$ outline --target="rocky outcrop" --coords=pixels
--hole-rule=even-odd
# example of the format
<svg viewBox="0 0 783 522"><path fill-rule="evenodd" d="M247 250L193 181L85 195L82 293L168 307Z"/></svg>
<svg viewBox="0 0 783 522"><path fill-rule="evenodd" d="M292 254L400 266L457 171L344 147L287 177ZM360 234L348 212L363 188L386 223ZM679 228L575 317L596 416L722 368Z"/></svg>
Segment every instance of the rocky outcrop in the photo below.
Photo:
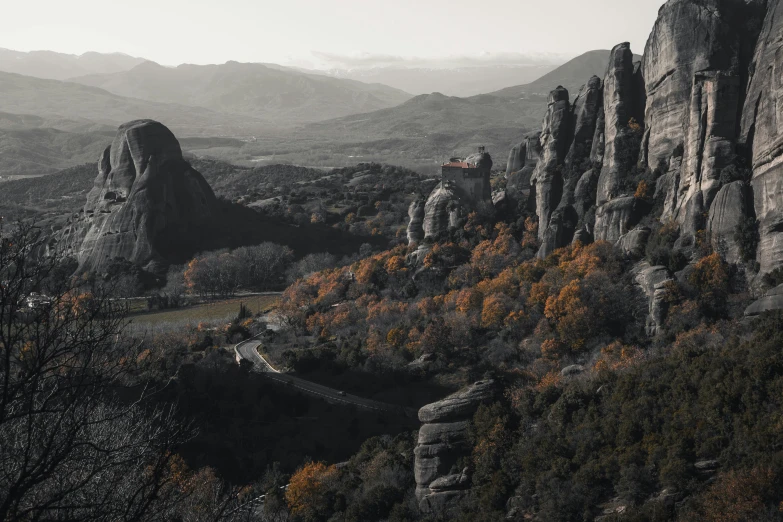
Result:
<svg viewBox="0 0 783 522"><path fill-rule="evenodd" d="M442 400L422 407L419 411L419 419L423 424L419 432L415 455L414 473L417 486L416 493L421 512L445 514L452 503L465 495L470 485L470 478L466 469L457 469L456 465L460 458L469 455L471 450L468 441L469 421L480 405L491 400L495 392L495 385L492 380L478 382Z"/></svg>
<svg viewBox="0 0 783 522"><path fill-rule="evenodd" d="M128 122L120 127L112 143L103 153L98 163L98 173L83 210L63 231L58 239L57 248L79 260L79 271L103 271L117 259L129 261L150 272L163 273L171 262L184 262L203 246L202 229L214 221L216 213L216 198L204 178L185 161L178 141L168 128L152 119Z"/></svg>
<svg viewBox="0 0 783 522"><path fill-rule="evenodd" d="M576 231L579 217L572 206L568 205L555 210L550 219L549 225L546 230L537 255L540 259L544 259L557 249L570 244Z"/></svg>
<svg viewBox="0 0 783 522"><path fill-rule="evenodd" d="M724 186L719 190L710 208L706 228L707 234L715 251L720 253L724 259L730 263L738 263L742 261L741 246L735 237L738 224L753 214L752 201L749 196L747 188L743 181L735 181Z"/></svg>
<svg viewBox="0 0 783 522"><path fill-rule="evenodd" d="M587 245L593 243L594 239L591 233L584 229L580 229L575 232L573 237L572 244L579 242L582 245Z"/></svg>
<svg viewBox="0 0 783 522"><path fill-rule="evenodd" d="M411 204L408 211L409 223L407 230L407 238L409 244L417 244L423 240L425 236L423 225L425 216L425 203L420 199L416 199Z"/></svg>
<svg viewBox="0 0 783 522"><path fill-rule="evenodd" d="M568 152L565 159L565 164L567 168L575 170L581 174L579 167L587 160L591 158L598 121L602 114L603 104L603 82L598 76L594 76L589 79L588 83L583 86L573 104L574 130L572 134L573 138Z"/></svg>
<svg viewBox="0 0 783 522"><path fill-rule="evenodd" d="M747 307L743 314L747 317L751 317L759 315L765 312L783 310L783 284L768 291L759 299Z"/></svg>
<svg viewBox="0 0 783 522"><path fill-rule="evenodd" d="M516 203L525 201L530 209L535 209L535 194L531 187L531 180L539 159L540 151L540 133L535 133L527 136L519 146L519 154L522 161L522 165L518 170L508 173L506 187L507 195L511 201Z"/></svg>
<svg viewBox="0 0 783 522"><path fill-rule="evenodd" d="M687 130L685 137L684 154L677 184L673 191L668 217L672 217L683 225L682 234L693 235L704 225L700 222L694 222L692 216L703 214L708 210L720 187L720 173L735 160L735 153L738 107L740 96L740 76L720 71L702 71L695 74L692 87Z"/></svg>
<svg viewBox="0 0 783 522"><path fill-rule="evenodd" d="M636 226L644 215L649 211L649 204L642 200L629 196L614 199L597 208L595 218L594 236L596 240L608 241L614 243Z"/></svg>
<svg viewBox="0 0 783 522"><path fill-rule="evenodd" d="M652 231L646 227L638 227L623 235L618 240L616 246L622 252L624 256L636 259L644 257L647 244Z"/></svg>
<svg viewBox="0 0 783 522"><path fill-rule="evenodd" d="M748 41L754 41L754 36L746 27L760 2L739 0L669 0L659 11L658 17L646 45L642 66L646 87L647 100L645 122L648 128L647 149L647 162L652 169L661 161L667 161L674 150L689 133L691 103L696 74L704 71L719 72L741 71L742 48Z"/></svg>
<svg viewBox="0 0 783 522"><path fill-rule="evenodd" d="M570 146L573 128L572 121L572 115L568 92L564 87L559 87L550 92L547 111L544 119L540 141L541 152L539 161L533 174L531 182L535 184L536 208L540 223L545 225L539 227L539 238L543 240L551 215L560 203L563 192L563 166L565 158Z"/></svg>
<svg viewBox="0 0 783 522"><path fill-rule="evenodd" d="M631 127L632 118L637 125L641 124L639 90L637 86L640 73L635 70L630 43L622 43L612 49L608 68L604 81L604 108L605 120L603 164L599 180L596 204L600 206L610 200L621 195L622 178L627 175L638 157L639 142L636 137L639 131Z"/></svg>
<svg viewBox="0 0 783 522"><path fill-rule="evenodd" d="M590 169L582 175L576 185L574 192L574 208L577 213L580 223L583 223L592 231L593 222L584 223L587 214L590 209L595 206L596 196L600 172L594 169Z"/></svg>
<svg viewBox="0 0 783 522"><path fill-rule="evenodd" d="M745 146L752 169L752 185L755 213L759 223L759 245L757 259L760 266L760 274L765 274L783 265L783 83L781 79L783 72L783 40L779 37L783 31L783 1L770 0L756 48L749 68L753 73L748 86L741 124L741 141Z"/></svg>
<svg viewBox="0 0 783 522"><path fill-rule="evenodd" d="M548 110L543 123L540 139L540 158L531 178L531 191L535 193L536 211L539 217L539 238L542 242L538 255L543 258L556 249L570 244L585 215L594 204L597 179L590 167L592 163L591 159L597 148L602 148L603 144L597 145L595 140L602 139L602 133L596 129L603 116L603 84L599 77L593 77L583 86L573 104L569 106L567 89L559 87L550 93ZM591 173L586 175L584 169ZM587 228L593 227L591 222Z"/></svg>
<svg viewBox="0 0 783 522"><path fill-rule="evenodd" d="M424 212L423 229L425 238L429 240L434 241L444 236L448 231L455 219L455 215L458 211L459 207L459 199L453 188L446 183L440 183L430 195L424 206Z"/></svg>
<svg viewBox="0 0 783 522"><path fill-rule="evenodd" d="M752 51L757 37L766 2L757 0L669 0L662 8L646 46L642 69L646 83L647 100L645 122L647 126L642 163L650 169L668 163L670 173L674 170L670 160L676 148L683 150L682 161L676 173L665 178L668 190L662 220L675 219L681 226L683 242L691 242L697 231L707 226L703 216L708 213L721 185L721 171L736 161L739 123Z"/></svg>
<svg viewBox="0 0 783 522"><path fill-rule="evenodd" d="M510 176L511 174L520 170L524 166L526 153L526 142L523 142L511 149L506 168L506 177Z"/></svg>
<svg viewBox="0 0 783 522"><path fill-rule="evenodd" d="M664 324L668 310L667 299L667 283L673 281L665 267L661 266L652 266L644 260L635 266L632 271L636 283L641 289L646 299L648 315L646 321L646 333L651 336L657 335L661 330Z"/></svg>

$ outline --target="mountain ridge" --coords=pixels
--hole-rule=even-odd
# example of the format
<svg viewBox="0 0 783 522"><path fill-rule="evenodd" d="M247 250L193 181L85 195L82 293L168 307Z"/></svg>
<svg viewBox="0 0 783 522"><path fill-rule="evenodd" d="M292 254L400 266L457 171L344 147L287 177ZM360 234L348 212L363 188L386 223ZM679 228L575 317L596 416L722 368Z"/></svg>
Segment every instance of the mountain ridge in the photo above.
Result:
<svg viewBox="0 0 783 522"><path fill-rule="evenodd" d="M222 112L245 114L261 119L291 123L307 123L395 106L411 98L409 93L380 84L306 73L282 67L270 67L264 64L231 61L217 65L203 65L183 64L176 67L165 67L151 61L146 61L129 70L110 74L100 74L71 78L71 82L100 88L117 95L164 103L180 103Z"/></svg>

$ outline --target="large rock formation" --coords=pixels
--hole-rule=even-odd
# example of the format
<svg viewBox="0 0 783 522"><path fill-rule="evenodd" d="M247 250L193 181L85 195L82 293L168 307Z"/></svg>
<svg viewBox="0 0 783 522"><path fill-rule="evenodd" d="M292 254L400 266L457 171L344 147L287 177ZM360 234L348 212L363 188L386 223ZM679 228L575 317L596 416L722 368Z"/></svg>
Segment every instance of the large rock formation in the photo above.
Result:
<svg viewBox="0 0 783 522"><path fill-rule="evenodd" d="M539 160L540 152L540 132L525 137L523 141L518 147L518 153L521 161L521 165L518 170L507 173L506 193L509 199L515 202L526 202L531 209L535 208L535 193L531 189L531 180Z"/></svg>
<svg viewBox="0 0 783 522"><path fill-rule="evenodd" d="M419 243L417 251L409 257L409 263L414 265L419 264L430 248L432 244L444 238L450 230L459 226L460 219L471 210L484 203L493 204L490 178L493 161L490 154L485 151L483 146L478 151L464 159L454 158L449 162L442 165L441 181L430 194L425 203L413 202L409 208L408 244ZM504 194L498 194L498 204L506 205Z"/></svg>
<svg viewBox="0 0 783 522"><path fill-rule="evenodd" d="M633 55L629 43L623 43L613 48L604 82L603 101L605 119L603 164L599 180L596 204L599 206L621 195L621 179L627 175L638 157L637 131L631 126L634 119L639 126L641 116L638 84L639 80L639 72L634 68Z"/></svg>
<svg viewBox="0 0 783 522"><path fill-rule="evenodd" d="M478 382L442 400L422 407L419 411L419 419L423 424L419 432L415 455L414 473L417 486L416 493L421 512L444 514L453 503L464 496L470 486L470 478L466 469L457 469L456 465L460 458L468 456L471 450L468 443L468 434L469 422L480 405L492 400L495 390L495 386L492 380Z"/></svg>
<svg viewBox="0 0 783 522"><path fill-rule="evenodd" d="M511 174L520 170L525 165L526 147L526 142L524 141L518 145L513 147L509 154L509 157L507 161L506 172L506 177L510 176Z"/></svg>
<svg viewBox="0 0 783 522"><path fill-rule="evenodd" d="M748 193L748 188L743 181L736 181L723 186L717 194L710 207L706 228L707 234L715 251L720 253L728 263L738 263L743 260L741 247L736 238L737 224L753 215L752 201Z"/></svg>
<svg viewBox="0 0 783 522"><path fill-rule="evenodd" d="M407 238L409 244L417 244L423 240L425 236L423 225L425 216L425 203L420 199L416 199L411 204L408 211L409 223L407 230Z"/></svg>
<svg viewBox="0 0 783 522"><path fill-rule="evenodd" d="M542 256L561 246L569 238L617 241L653 208L659 209L661 221L675 220L680 226L681 238L676 246L690 253L698 231L705 230L730 262L740 262L739 247L733 237L738 225L757 216L760 222L760 242L757 255L761 276L783 265L783 184L783 104L781 34L783 27L783 3L779 0L670 0L663 5L647 43L643 60L635 63L627 42L613 48L604 81L591 77L572 106L567 103L567 91L558 87L551 94L540 140L541 156L531 178L531 192L535 193ZM735 182L745 163L752 167L751 188ZM652 191L633 199L639 178L645 180ZM518 168L520 146L511 154L510 171ZM571 206L578 216L576 230L570 229ZM652 195L656 206L647 204Z"/></svg>
<svg viewBox="0 0 783 522"><path fill-rule="evenodd" d="M646 333L651 336L657 335L664 324L668 310L667 299L667 284L673 281L665 267L661 266L652 266L644 260L633 267L632 273L636 283L642 291L646 299L648 315L646 321Z"/></svg>
<svg viewBox="0 0 783 522"><path fill-rule="evenodd" d="M562 170L565 158L570 146L573 131L572 114L568 91L559 85L555 90L551 91L540 137L540 144L541 152L539 161L531 180L535 185L536 207L539 218L539 238L543 240L551 215L560 203L563 192L564 179Z"/></svg>
<svg viewBox="0 0 783 522"><path fill-rule="evenodd" d="M645 122L647 126L643 155L644 162L651 170L667 162L671 171L671 158L676 148L683 148L682 161L677 172L666 179L669 186L662 219L675 219L681 226L683 235L692 237L706 226L704 219L721 185L720 172L735 161L740 116L749 67L749 59L756 37L765 2L757 0L671 0L662 7L646 47L643 63L643 71L646 82L647 101Z"/></svg>
<svg viewBox="0 0 783 522"><path fill-rule="evenodd" d="M445 236L450 227L454 226L458 216L460 206L459 199L453 186L446 183L440 183L433 191L428 198L424 206L424 218L423 225L424 237L431 241L435 241Z"/></svg>
<svg viewBox="0 0 783 522"><path fill-rule="evenodd" d="M641 200L630 196L626 196L611 200L597 208L595 218L594 236L596 240L614 242L618 241L620 237L632 230L649 210L649 205Z"/></svg>
<svg viewBox="0 0 783 522"><path fill-rule="evenodd" d="M749 68L753 72L748 88L741 124L741 140L748 154L752 170L752 182L755 214L759 221L759 245L757 257L761 274L767 273L783 265L783 83L781 79L783 72L783 40L779 37L783 31L783 3L779 0L770 0L760 37Z"/></svg>
<svg viewBox="0 0 783 522"><path fill-rule="evenodd" d="M592 223L583 223L588 210L594 206L597 183L597 173L592 167L598 150L603 150L603 130L598 128L603 122L603 83L599 77L592 77L581 89L573 104L569 104L567 89L559 87L550 93L549 103L539 140L540 158L531 178L531 190L535 195L536 209L539 219L539 239L543 242L537 256L543 258L556 249L570 244L581 225L589 236L592 232Z"/></svg>
<svg viewBox="0 0 783 522"><path fill-rule="evenodd" d="M160 123L150 120L138 120L121 125L112 143L103 153L98 163L98 173L82 213L65 228L59 239L58 248L78 259L80 271L101 271L117 259L129 261L150 272L162 273L171 262L183 262L200 249L203 229L214 221L216 210L216 198L204 178L183 159L179 143L170 130Z"/></svg>

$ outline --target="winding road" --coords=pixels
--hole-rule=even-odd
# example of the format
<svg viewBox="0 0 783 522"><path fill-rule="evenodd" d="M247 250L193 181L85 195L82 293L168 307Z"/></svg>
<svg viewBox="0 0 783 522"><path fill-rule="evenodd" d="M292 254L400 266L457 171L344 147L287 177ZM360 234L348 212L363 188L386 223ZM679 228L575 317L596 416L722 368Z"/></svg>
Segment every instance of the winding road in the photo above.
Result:
<svg viewBox="0 0 783 522"><path fill-rule="evenodd" d="M243 359L253 364L253 371L259 373L276 382L323 399L331 403L349 404L364 409L394 413L409 416L416 416L416 410L395 405L374 401L308 381L302 378L282 373L272 367L267 360L258 353L258 348L262 343L254 337L238 344L234 347L238 364Z"/></svg>

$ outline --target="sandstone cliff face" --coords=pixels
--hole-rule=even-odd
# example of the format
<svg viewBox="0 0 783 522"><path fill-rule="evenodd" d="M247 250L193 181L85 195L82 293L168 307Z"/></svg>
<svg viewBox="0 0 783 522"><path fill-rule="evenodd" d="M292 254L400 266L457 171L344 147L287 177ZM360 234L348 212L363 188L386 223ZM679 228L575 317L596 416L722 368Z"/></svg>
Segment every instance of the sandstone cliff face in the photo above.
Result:
<svg viewBox="0 0 783 522"><path fill-rule="evenodd" d="M736 160L739 123L747 78L750 52L758 35L758 22L763 13L764 2L753 0L671 0L662 7L646 47L643 63L647 100L645 123L647 127L643 154L644 162L650 169L668 163L671 174L667 174L668 194L662 219L674 219L681 225L682 236L691 237L706 226L705 218L721 185L720 172ZM682 162L674 172L670 158L677 147L683 148Z"/></svg>
<svg viewBox="0 0 783 522"><path fill-rule="evenodd" d="M741 39L746 37L741 27L746 18L745 2L741 0L670 0L660 9L658 17L646 45L642 66L647 98L645 121L648 129L647 154L648 165L653 168L661 161L666 161L677 146L682 143L690 118L690 108L695 74L702 71L738 72L740 68Z"/></svg>
<svg viewBox="0 0 783 522"><path fill-rule="evenodd" d="M564 180L563 194L559 205L560 209L567 205L583 205L587 202L576 198L576 187L583 174L593 166L591 160L596 130L603 106L603 81L594 75L582 88L576 98L573 105L573 121L574 129L571 134L572 140L564 162L563 176ZM594 202L595 196L591 193L590 204Z"/></svg>
<svg viewBox="0 0 783 522"><path fill-rule="evenodd" d="M524 165L526 153L526 142L523 142L511 149L506 168L506 177L510 176L511 174L520 170Z"/></svg>
<svg viewBox="0 0 783 522"><path fill-rule="evenodd" d="M603 111L603 82L598 76L592 76L579 92L573 106L574 125L573 138L565 160L566 167L577 170L584 161L592 157L594 143L597 125Z"/></svg>
<svg viewBox="0 0 783 522"><path fill-rule="evenodd" d="M632 197L636 180L625 179L646 169L657 172L653 195L662 209L661 221L675 220L680 226L681 238L677 247L689 251L698 231L705 230L730 262L739 262L739 247L732 237L739 223L757 216L760 221L760 241L757 258L763 274L783 265L783 153L783 83L780 79L783 66L780 35L783 31L783 2L778 0L670 0L663 5L647 43L642 62L635 63L628 43L614 47L603 83L592 77L569 108L564 88L553 90L540 138L541 156L530 180L535 194L542 256L563 245L568 236L616 242L636 225L653 207ZM751 187L731 183L736 177L722 175L727 167L741 168L745 160L752 168ZM582 166L593 165L595 169L574 173L574 166L580 162ZM571 208L576 212L577 229L571 229ZM509 165L518 167L516 150ZM593 224L591 207L596 207Z"/></svg>
<svg viewBox="0 0 783 522"><path fill-rule="evenodd" d="M741 122L741 140L749 154L752 168L752 183L755 213L760 222L759 227L760 239L757 260L760 265L760 273L767 273L783 265L783 80L783 40L779 37L783 31L783 1L771 0L750 67L752 72Z"/></svg>
<svg viewBox="0 0 783 522"><path fill-rule="evenodd" d="M421 242L424 239L425 235L423 224L425 216L425 203L421 200L417 199L411 203L408 210L409 222L407 230L407 238L409 244Z"/></svg>
<svg viewBox="0 0 783 522"><path fill-rule="evenodd" d="M415 455L414 473L417 486L416 493L420 508L422 512L443 514L448 510L449 504L464 496L470 486L470 478L466 469L457 469L456 464L461 457L469 456L471 450L468 441L469 422L480 405L491 400L495 391L495 386L492 380L478 382L440 401L422 407L419 411L419 419L423 424L419 432Z"/></svg>
<svg viewBox="0 0 783 522"><path fill-rule="evenodd" d="M506 187L507 195L512 201L517 202L521 201L528 202L529 208L535 208L535 194L531 187L531 180L536 168L540 154L540 133L535 133L527 136L519 146L519 154L522 164L520 168L507 174L507 182Z"/></svg>
<svg viewBox="0 0 783 522"><path fill-rule="evenodd" d="M216 211L216 199L211 189L202 176L183 159L179 143L170 130L160 123L150 120L138 120L121 125L112 143L104 152L98 163L98 174L83 211L63 232L58 242L58 248L78 259L80 271L101 271L117 258L127 260L151 272L160 273L172 262L182 262L197 251L201 242L202 228L210 223Z"/></svg>
<svg viewBox="0 0 783 522"><path fill-rule="evenodd" d="M560 86L550 94L549 105L543 124L539 144L541 151L539 160L531 178L531 192L535 193L536 209L539 220L539 238L543 243L537 255L543 258L556 249L568 245L572 240L588 210L594 205L597 182L597 176L591 167L598 150L603 151L603 129L599 129L603 120L603 83L599 77L593 77L582 87L573 104L569 104L567 91ZM592 223L585 225L585 231L589 235L592 231Z"/></svg>
<svg viewBox="0 0 783 522"><path fill-rule="evenodd" d="M753 215L752 203L748 193L748 188L743 181L735 181L722 187L715 198L710 207L706 230L714 250L720 253L728 263L738 263L742 260L741 247L735 238L737 226L743 219Z"/></svg>
<svg viewBox="0 0 783 522"><path fill-rule="evenodd" d="M541 152L539 161L533 174L531 183L535 183L536 207L540 223L544 225L539 227L539 238L543 240L550 217L559 204L563 193L563 164L570 145L573 130L572 119L572 111L569 101L568 91L561 86L550 92L547 112L544 119L540 141Z"/></svg>
<svg viewBox="0 0 783 522"><path fill-rule="evenodd" d="M605 77L603 94L604 98L604 149L603 164L599 180L596 204L599 206L620 195L621 178L628 173L636 159L639 150L632 150L635 146L633 132L629 125L632 118L638 121L640 114L639 106L638 73L633 64L633 54L628 43L623 43L615 47L611 52L609 66Z"/></svg>
<svg viewBox="0 0 783 522"><path fill-rule="evenodd" d="M597 208L595 218L594 236L596 240L616 242L636 226L649 209L649 206L643 201L631 196L624 196L610 201Z"/></svg>
<svg viewBox="0 0 783 522"><path fill-rule="evenodd" d="M669 282L673 281L665 267L661 266L652 266L644 260L635 266L632 272L636 283L642 291L646 299L647 304L648 314L646 321L646 331L648 335L653 336L659 334L665 321L668 310L667 306L666 297L667 291L666 287Z"/></svg>
<svg viewBox="0 0 783 522"><path fill-rule="evenodd" d="M440 238L447 233L454 219L454 214L457 210L459 206L459 199L453 188L446 184L440 183L428 198L424 206L424 216L423 225L424 237L429 240L434 241Z"/></svg>

